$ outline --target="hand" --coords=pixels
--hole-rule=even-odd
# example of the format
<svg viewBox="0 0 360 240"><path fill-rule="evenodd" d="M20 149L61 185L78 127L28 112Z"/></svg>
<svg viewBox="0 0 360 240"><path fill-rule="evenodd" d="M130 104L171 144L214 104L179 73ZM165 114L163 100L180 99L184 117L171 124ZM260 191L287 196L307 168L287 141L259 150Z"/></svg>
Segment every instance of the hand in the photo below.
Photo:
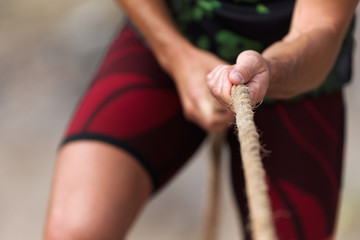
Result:
<svg viewBox="0 0 360 240"><path fill-rule="evenodd" d="M206 76L215 66L227 64L226 63L214 55L208 52L195 48L184 53L176 60L170 73L174 79L179 93L185 115L187 119L197 124L208 132L224 132L231 124L234 120L234 113L227 107L217 103L217 101L212 97L206 84Z"/></svg>
<svg viewBox="0 0 360 240"><path fill-rule="evenodd" d="M207 83L210 90L213 95L217 100L220 103L224 106L228 106L231 102L231 89L232 85L246 84L250 91L250 98L253 106L262 101L266 94L269 85L270 75L270 69L266 60L262 56L262 55L254 51L249 50L241 53L238 57L235 65L220 65L214 68L207 76Z"/></svg>

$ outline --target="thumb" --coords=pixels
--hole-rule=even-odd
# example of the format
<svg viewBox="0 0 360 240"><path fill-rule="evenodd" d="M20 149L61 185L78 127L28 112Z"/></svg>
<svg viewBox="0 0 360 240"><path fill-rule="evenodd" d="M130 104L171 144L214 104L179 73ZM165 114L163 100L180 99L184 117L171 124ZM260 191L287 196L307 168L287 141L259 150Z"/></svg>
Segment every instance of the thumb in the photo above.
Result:
<svg viewBox="0 0 360 240"><path fill-rule="evenodd" d="M236 64L234 65L232 70L229 75L229 79L231 83L235 85L244 84L248 83L252 78L260 72L262 71L263 66L262 61L262 57L258 52L250 50L249 50L242 52L237 58Z"/></svg>

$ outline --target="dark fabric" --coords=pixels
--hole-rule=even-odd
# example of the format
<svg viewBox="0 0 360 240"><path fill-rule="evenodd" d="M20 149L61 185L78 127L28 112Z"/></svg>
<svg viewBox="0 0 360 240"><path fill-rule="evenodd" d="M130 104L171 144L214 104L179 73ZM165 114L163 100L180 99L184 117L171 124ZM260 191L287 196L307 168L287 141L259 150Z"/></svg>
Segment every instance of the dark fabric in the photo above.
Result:
<svg viewBox="0 0 360 240"><path fill-rule="evenodd" d="M170 179L197 148L206 136L205 132L186 120L183 115L178 96L172 81L161 69L150 52L136 36L132 30L126 27L110 48L96 77L78 107L68 128L65 138L65 143L81 139L90 139L102 141L123 148L136 157L152 177L154 188L157 189Z"/></svg>

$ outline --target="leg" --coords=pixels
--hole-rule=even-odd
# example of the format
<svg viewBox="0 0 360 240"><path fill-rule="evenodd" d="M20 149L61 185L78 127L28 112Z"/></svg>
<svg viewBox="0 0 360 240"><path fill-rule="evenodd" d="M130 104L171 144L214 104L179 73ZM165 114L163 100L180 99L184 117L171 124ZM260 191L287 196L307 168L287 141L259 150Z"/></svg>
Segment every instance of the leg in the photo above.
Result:
<svg viewBox="0 0 360 240"><path fill-rule="evenodd" d="M63 147L60 152L55 172L45 237L47 239L122 239L133 220L143 204L151 193L151 181L149 176L139 163L129 154L113 146L101 142L84 140L82 141L74 142Z"/></svg>
<svg viewBox="0 0 360 240"><path fill-rule="evenodd" d="M204 139L205 134L201 129L185 120L173 82L162 70L151 53L127 26L111 47L95 79L80 103L67 130L63 147L60 152L55 174L48 219L45 232L48 239L121 239L124 235L149 195L165 185L187 161Z"/></svg>
<svg viewBox="0 0 360 240"><path fill-rule="evenodd" d="M343 105L341 91L331 94L312 99L305 99L299 102L289 103L283 103L279 102L272 105L264 105L258 108L255 115L256 124L260 131L261 141L267 150L272 151L263 160L268 179L269 190L277 232L280 239L297 239L301 240L330 239L334 236L341 180L343 145ZM247 222L246 198L243 193L243 182L239 157L233 157L233 183L243 219ZM236 155L236 150L232 150L233 154ZM249 233L246 239L251 239Z"/></svg>

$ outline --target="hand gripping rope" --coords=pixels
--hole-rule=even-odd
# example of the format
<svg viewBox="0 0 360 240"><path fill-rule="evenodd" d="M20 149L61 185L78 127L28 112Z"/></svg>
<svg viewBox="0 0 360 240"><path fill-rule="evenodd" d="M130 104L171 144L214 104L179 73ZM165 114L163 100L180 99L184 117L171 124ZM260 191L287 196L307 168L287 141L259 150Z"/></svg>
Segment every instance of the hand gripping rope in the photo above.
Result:
<svg viewBox="0 0 360 240"><path fill-rule="evenodd" d="M254 240L276 240L277 238L273 222L272 214L266 181L265 171L262 165L260 152L261 148L259 141L259 136L253 118L254 113L251 106L251 102L249 96L249 88L243 85L232 86L231 97L232 95L232 107L236 115L236 123L241 150L246 187L246 192L248 200L248 204L250 213L251 231ZM219 181L219 161L223 137L214 137L212 145L213 155L210 178L209 200L206 211L206 220L205 222L203 240L212 240L216 238L216 225L218 221Z"/></svg>

